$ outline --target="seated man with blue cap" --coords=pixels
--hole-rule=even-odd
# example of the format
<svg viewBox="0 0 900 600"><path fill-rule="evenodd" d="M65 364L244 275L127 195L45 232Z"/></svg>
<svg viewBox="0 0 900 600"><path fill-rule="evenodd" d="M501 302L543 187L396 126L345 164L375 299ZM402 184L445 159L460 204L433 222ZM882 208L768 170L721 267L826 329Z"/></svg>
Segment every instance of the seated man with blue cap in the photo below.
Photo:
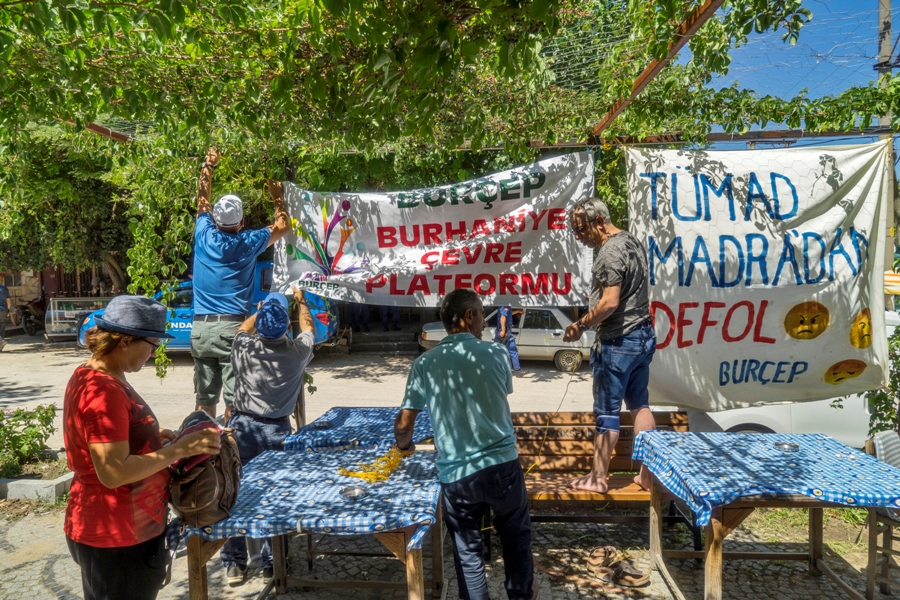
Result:
<svg viewBox="0 0 900 600"><path fill-rule="evenodd" d="M289 419L294 410L303 380L304 370L313 356L314 328L312 317L302 292L293 287L293 297L299 308L299 333L292 341L287 335L290 320L287 299L282 293L271 293L260 305L259 310L239 327L232 345L232 361L235 377L233 412L226 426L234 429L242 465L267 450L282 450L284 441L291 431ZM248 559L245 538L230 538L221 551L221 558L226 570L226 582L233 587L243 582ZM273 565L270 541L265 539L261 552L264 576L272 578Z"/></svg>

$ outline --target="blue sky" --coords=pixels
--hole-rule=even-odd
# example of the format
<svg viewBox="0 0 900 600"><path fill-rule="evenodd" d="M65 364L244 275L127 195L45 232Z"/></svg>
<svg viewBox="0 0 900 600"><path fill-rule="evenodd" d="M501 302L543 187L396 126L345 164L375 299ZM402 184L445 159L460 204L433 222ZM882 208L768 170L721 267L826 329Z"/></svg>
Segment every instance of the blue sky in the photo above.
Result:
<svg viewBox="0 0 900 600"><path fill-rule="evenodd" d="M802 5L813 12L812 21L802 29L798 43L793 46L781 41L781 33L752 34L747 44L732 51L732 64L728 75L716 79L713 83L714 87L725 87L737 82L741 88L750 89L760 94L791 98L805 88L811 98L837 94L853 86L864 86L877 80L877 73L872 66L877 62L878 0L806 0ZM849 139L812 139L800 141L795 145L810 145L869 142L875 138L856 137ZM893 41L900 31L900 3L893 2ZM717 147L746 147L745 143L717 145ZM766 129L780 129L784 126L774 125Z"/></svg>

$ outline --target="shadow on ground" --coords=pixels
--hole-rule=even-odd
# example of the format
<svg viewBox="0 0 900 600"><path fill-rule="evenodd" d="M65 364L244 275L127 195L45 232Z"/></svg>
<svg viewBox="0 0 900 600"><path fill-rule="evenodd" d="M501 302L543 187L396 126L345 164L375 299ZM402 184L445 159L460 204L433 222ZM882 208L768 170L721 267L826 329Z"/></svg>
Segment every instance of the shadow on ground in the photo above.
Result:
<svg viewBox="0 0 900 600"><path fill-rule="evenodd" d="M53 386L49 385L23 385L4 377L0 377L0 409L8 409L15 408L23 402L39 400L53 399L46 395L53 392Z"/></svg>

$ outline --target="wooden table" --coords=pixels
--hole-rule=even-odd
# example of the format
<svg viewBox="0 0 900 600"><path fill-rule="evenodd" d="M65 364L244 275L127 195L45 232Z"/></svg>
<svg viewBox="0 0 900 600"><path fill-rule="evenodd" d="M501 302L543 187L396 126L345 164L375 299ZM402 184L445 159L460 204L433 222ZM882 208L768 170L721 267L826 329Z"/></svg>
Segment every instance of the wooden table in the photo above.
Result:
<svg viewBox="0 0 900 600"><path fill-rule="evenodd" d="M372 588L407 589L409 600L424 600L426 587L430 588L432 597L445 599L447 591L447 583L443 571L443 528L441 516L441 502L436 513L436 523L430 526L431 541L432 577L429 581L424 578L423 555L422 549L407 550L407 545L416 528L411 526L400 530L372 534L391 554L377 554L354 553L354 555L385 556L394 556L406 566L406 582L387 582L363 580L326 580L291 577L286 571L285 536L275 536L272 541L274 575L259 595L259 599L265 598L273 589L279 594L285 593L288 586L298 587L353 588ZM226 540L207 541L195 535L187 539L188 556L189 600L207 600L209 596L206 564L224 544ZM310 532L299 532L311 541L314 534ZM308 551L313 552L312 544L308 544Z"/></svg>
<svg viewBox="0 0 900 600"><path fill-rule="evenodd" d="M651 567L657 569L677 600L686 600L668 570L665 562L666 558L683 559L687 558L704 559L704 600L721 600L723 588L723 559L740 560L787 560L807 562L810 573L816 576L826 575L850 597L856 600L873 600L876 581L876 554L878 533L875 509L870 507L867 522L869 537L867 580L865 595L859 593L839 577L824 561L823 509L842 505L822 502L804 495L762 495L741 497L726 506L715 508L710 523L705 526L705 549L701 551L677 550L665 550L662 543L663 502L674 497L654 475L651 493L650 544ZM780 553L772 552L723 552L723 540L757 508L809 508L809 539L807 552Z"/></svg>

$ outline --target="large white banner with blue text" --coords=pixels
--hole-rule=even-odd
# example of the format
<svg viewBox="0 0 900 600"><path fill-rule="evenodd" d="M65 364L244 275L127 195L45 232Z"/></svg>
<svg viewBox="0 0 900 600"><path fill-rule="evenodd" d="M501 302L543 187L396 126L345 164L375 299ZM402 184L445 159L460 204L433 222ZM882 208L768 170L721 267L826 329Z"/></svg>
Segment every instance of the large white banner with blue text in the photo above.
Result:
<svg viewBox="0 0 900 600"><path fill-rule="evenodd" d="M334 193L309 191L285 182L285 199L292 221L292 231L275 245L274 288L287 293L292 285L330 298L373 304L404 306L439 306L443 297L455 288L471 288L480 294L485 304L524 306L582 305L589 285L590 252L577 242L567 226L567 207L594 190L593 155L587 151L552 158L461 183L411 191L376 193Z"/></svg>
<svg viewBox="0 0 900 600"><path fill-rule="evenodd" d="M630 228L648 249L651 310L659 343L651 367L650 392L653 403L691 407L701 410L722 410L764 403L825 399L882 387L887 357L883 287L885 230L891 184L890 141L864 145L747 151L694 151L631 149L627 152Z"/></svg>

